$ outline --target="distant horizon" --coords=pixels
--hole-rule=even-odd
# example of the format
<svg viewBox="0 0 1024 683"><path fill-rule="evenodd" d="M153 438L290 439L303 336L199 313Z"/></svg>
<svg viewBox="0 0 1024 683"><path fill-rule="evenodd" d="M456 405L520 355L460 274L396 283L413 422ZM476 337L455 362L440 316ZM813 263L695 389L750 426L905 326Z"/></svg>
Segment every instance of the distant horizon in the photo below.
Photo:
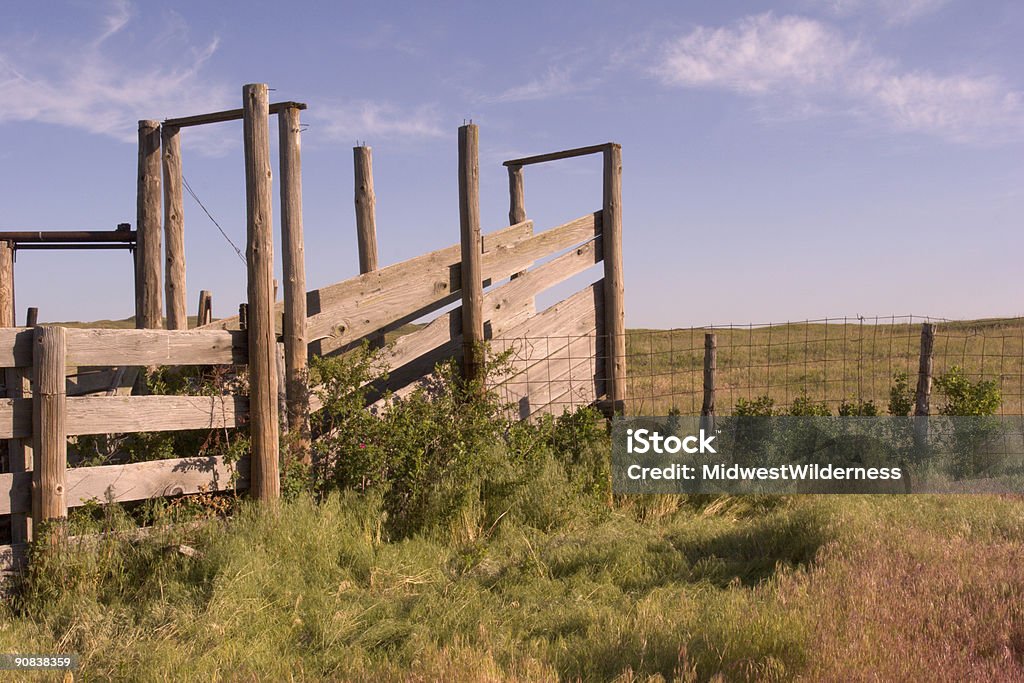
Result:
<svg viewBox="0 0 1024 683"><path fill-rule="evenodd" d="M968 3L961 0L793 0L764 5L745 2L684 7L664 1L585 7L527 3L506 7L268 6L238 25L238 4L188 4L176 10L123 0L95 4L65 3L60 11L33 6L0 9L0 207L0 229L106 229L135 220L137 122L239 108L244 83L267 82L273 101L304 101L303 166L307 283L312 289L357 275L351 147L362 140L373 148L380 264L388 265L459 241L455 130L466 119L480 124L481 214L485 232L508 224L506 159L609 141L622 143L626 327L655 329L816 319L911 311L953 320L1018 317L1024 205L1024 6L1012 2ZM125 253L21 252L15 267L19 323L27 306L38 306L43 320L113 320L133 311L132 266ZM245 212L240 123L183 130L184 176L234 244L245 247ZM200 289L212 290L215 318L230 317L245 298L245 267L193 198L185 196L189 312L194 313ZM541 230L600 208L600 161L584 157L526 169L526 211ZM573 291L566 286L540 298L543 306ZM294 49L268 51L257 46L284 44Z"/></svg>

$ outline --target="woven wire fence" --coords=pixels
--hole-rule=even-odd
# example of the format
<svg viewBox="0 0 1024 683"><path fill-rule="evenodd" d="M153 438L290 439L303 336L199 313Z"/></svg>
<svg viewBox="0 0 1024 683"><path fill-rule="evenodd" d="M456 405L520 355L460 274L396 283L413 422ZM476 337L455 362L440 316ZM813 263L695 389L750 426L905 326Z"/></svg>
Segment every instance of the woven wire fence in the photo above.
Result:
<svg viewBox="0 0 1024 683"><path fill-rule="evenodd" d="M847 317L765 324L732 325L654 330L641 329L627 331L627 414L661 415L676 410L685 415L700 414L703 401L705 334L711 332L716 336L715 413L732 414L740 400L752 401L767 395L783 413L799 397L826 404L834 415L843 402L874 402L880 413L885 415L896 376L904 372L912 390L917 383L923 322L936 323L933 357L933 377L939 377L958 365L970 381L993 380L1001 393L1000 415L1021 415L1024 393L1024 318L960 321L908 315L881 317ZM933 387L932 414L941 406L942 398Z"/></svg>

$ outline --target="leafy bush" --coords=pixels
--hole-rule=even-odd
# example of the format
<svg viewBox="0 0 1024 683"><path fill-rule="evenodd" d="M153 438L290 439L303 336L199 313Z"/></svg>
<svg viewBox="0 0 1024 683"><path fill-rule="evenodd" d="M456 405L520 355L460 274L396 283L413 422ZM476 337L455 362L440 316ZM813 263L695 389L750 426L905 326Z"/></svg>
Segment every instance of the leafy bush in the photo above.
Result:
<svg viewBox="0 0 1024 683"><path fill-rule="evenodd" d="M1001 394L995 380L980 380L973 382L968 379L960 366L954 365L945 373L936 378L935 383L937 390L945 397L945 402L939 409L940 414L954 416L986 416L995 415L1001 404Z"/></svg>
<svg viewBox="0 0 1024 683"><path fill-rule="evenodd" d="M597 426L598 414L589 409L557 418L542 418L534 424L518 421L511 410L481 384L465 382L454 360L438 364L433 375L404 397L384 395L383 404L369 411L364 407L387 380L381 352L364 348L343 357L314 359L310 374L325 407L314 417L313 488L322 495L334 489L373 492L381 497L387 533L399 539L429 529L450 529L455 525L486 528L518 505L514 503L530 489L545 488L552 503L577 494L597 499L608 496L607 457L594 445L606 436ZM489 362L486 371L495 372L504 361L499 357ZM539 518L533 521L543 527L547 522ZM550 508L542 518L554 513Z"/></svg>
<svg viewBox="0 0 1024 683"><path fill-rule="evenodd" d="M789 409L789 416L808 417L817 417L830 416L831 413L827 405L824 401L815 401L809 397L805 390L801 395L795 398Z"/></svg>
<svg viewBox="0 0 1024 683"><path fill-rule="evenodd" d="M843 400L838 409L838 415L842 417L874 417L879 415L878 407L873 400L850 400L852 401Z"/></svg>
<svg viewBox="0 0 1024 683"><path fill-rule="evenodd" d="M740 417L765 417L775 415L774 403L774 399L767 395L763 395L749 401L741 397L737 401L734 414Z"/></svg>
<svg viewBox="0 0 1024 683"><path fill-rule="evenodd" d="M895 416L909 416L914 406L914 390L910 387L908 374L903 371L897 371L893 377L893 383L890 389L890 397L888 407L889 414Z"/></svg>

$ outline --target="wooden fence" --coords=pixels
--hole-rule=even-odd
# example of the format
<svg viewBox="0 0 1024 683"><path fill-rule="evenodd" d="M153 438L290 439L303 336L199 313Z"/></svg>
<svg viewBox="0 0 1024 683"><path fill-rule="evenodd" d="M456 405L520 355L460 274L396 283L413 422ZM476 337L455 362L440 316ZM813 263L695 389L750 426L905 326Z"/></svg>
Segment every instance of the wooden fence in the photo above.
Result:
<svg viewBox="0 0 1024 683"><path fill-rule="evenodd" d="M249 297L245 329L232 317L192 329L74 329L54 326L0 329L0 367L5 368L8 399L0 399L0 438L9 440L10 472L0 474L0 516L10 516L12 545L0 547L0 568L10 564L31 537L32 524L65 518L68 509L93 501L111 503L248 487L259 500L272 500L278 495L278 384L287 396L285 426L301 433L310 413L321 408L315 391L303 383L306 356L337 354L424 317L437 316L387 347L388 395L403 396L445 358L459 358L466 376L478 375L486 348L512 352L507 370L488 381L513 403L523 419L570 405L598 403L610 410L621 409L625 388L619 146L610 144L509 161L511 225L483 234L480 229L476 125L459 129L460 243L394 265L377 268L370 148L355 148L360 276L305 293L298 150L298 104L268 105L264 84L244 87L242 110L164 121L165 221L168 232L168 320L171 327L182 327L184 277L179 190L175 175L180 173L178 132L182 126L242 118L246 156ZM87 467L67 467L68 438L80 435L230 428L250 424L252 454L231 466L222 458L186 454L167 460ZM602 209L540 232L527 217L521 183L524 165L595 153L604 157L604 200ZM159 318L159 261L151 244L160 236L153 226L161 186L150 156L160 143L158 123L140 122L139 236L145 243L137 254L137 308L144 327L155 327ZM250 395L184 396L126 395L125 368L227 364L245 367ZM275 112L280 117L285 279L284 302L273 302L268 117ZM538 312L535 297L601 263L604 275L556 304ZM284 313L283 351L279 351L273 320Z"/></svg>

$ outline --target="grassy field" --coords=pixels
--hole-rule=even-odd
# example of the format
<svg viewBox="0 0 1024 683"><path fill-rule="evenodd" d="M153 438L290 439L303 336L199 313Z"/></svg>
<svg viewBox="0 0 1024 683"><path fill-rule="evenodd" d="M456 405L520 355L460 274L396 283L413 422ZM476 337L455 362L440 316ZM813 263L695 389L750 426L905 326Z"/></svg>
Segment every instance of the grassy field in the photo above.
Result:
<svg viewBox="0 0 1024 683"><path fill-rule="evenodd" d="M79 652L84 664L78 680L235 680L482 681L612 680L1013 681L1024 679L1024 509L1019 500L984 497L826 497L690 499L674 497L631 499L609 509L558 508L535 496L520 501L520 509L485 527L469 516L449 532L420 535L400 542L382 541L380 515L371 498L348 495L318 505L300 498L274 513L246 508L233 518L185 531L164 531L143 542L106 541L92 552L43 558L20 610L0 617L0 651ZM199 552L191 557L172 550L183 542Z"/></svg>
<svg viewBox="0 0 1024 683"><path fill-rule="evenodd" d="M551 445L539 451L519 440L498 448L476 469L481 444L501 444L510 432L500 424L464 442L449 414L419 411L395 445L417 449L420 439L463 451L474 475L468 499L411 533L397 534L386 490L332 492L319 502L298 493L272 511L234 501L230 518L207 517L223 507L179 500L157 522L200 515L200 524L159 525L141 541L104 533L83 549L38 550L30 572L0 609L0 652L78 652L83 664L75 680L518 681L1024 681L1024 501L1018 496L946 496L632 497L613 500L578 483L594 479L593 465ZM737 400L768 393L784 408L803 391L835 407L844 398L874 399L884 408L893 371L916 372L919 325L828 324L718 330L719 413L727 413ZM699 410L704 330L630 330L631 407L639 412ZM942 324L936 344L936 373L959 363L975 376L999 378L1006 412L1020 412L1023 324L1015 320ZM135 523L114 505L100 513L77 515L78 532L129 528ZM423 491L448 491L453 485L442 468Z"/></svg>
<svg viewBox="0 0 1024 683"><path fill-rule="evenodd" d="M874 321L792 323L773 326L667 330L629 329L627 339L629 412L652 415L665 414L674 406L684 414L699 414L702 400L702 379L705 332L714 331L717 338L716 406L718 414L730 414L737 400L769 395L779 407L786 407L804 391L811 399L826 401L834 412L842 400L874 400L884 413L894 372L907 372L914 387L918 370L921 323ZM1024 405L1024 318L938 322L934 350L934 372L936 376L959 364L971 379L992 379L998 382L1003 398L1002 413L1019 415Z"/></svg>

